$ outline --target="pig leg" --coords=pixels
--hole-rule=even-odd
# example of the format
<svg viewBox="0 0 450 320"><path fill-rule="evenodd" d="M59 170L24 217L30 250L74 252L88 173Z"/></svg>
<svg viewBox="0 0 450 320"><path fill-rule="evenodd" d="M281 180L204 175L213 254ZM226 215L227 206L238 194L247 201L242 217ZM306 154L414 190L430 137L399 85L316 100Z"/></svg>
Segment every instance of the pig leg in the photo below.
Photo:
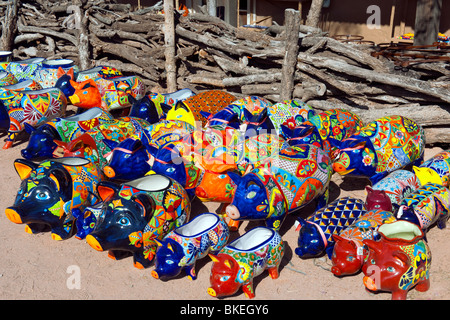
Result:
<svg viewBox="0 0 450 320"><path fill-rule="evenodd" d="M35 234L49 231L49 226L44 224L30 223L25 226L25 231L30 234Z"/></svg>
<svg viewBox="0 0 450 320"><path fill-rule="evenodd" d="M74 220L70 220L61 225L53 226L51 232L52 232L51 236L53 240L59 240L57 241L64 240L70 238L73 234L74 229L73 224L74 226Z"/></svg>
<svg viewBox="0 0 450 320"><path fill-rule="evenodd" d="M278 269L279 265L275 265L277 266L269 268L268 269L269 274L272 279L277 279L279 277L279 273Z"/></svg>
<svg viewBox="0 0 450 320"><path fill-rule="evenodd" d="M244 293L247 298L251 299L255 297L254 291L253 288L253 282L251 281L243 285L242 288Z"/></svg>
<svg viewBox="0 0 450 320"><path fill-rule="evenodd" d="M195 269L195 263L193 263L193 264L189 266L185 266L185 270L186 274L187 275L189 280L196 280L197 278L196 272Z"/></svg>
<svg viewBox="0 0 450 320"><path fill-rule="evenodd" d="M134 266L139 269L144 269L148 268L152 264L154 256L155 256L155 252L153 251L148 254L148 257L145 257L143 250L141 253L141 251L139 252L134 252L133 257L134 262Z"/></svg>
<svg viewBox="0 0 450 320"><path fill-rule="evenodd" d="M429 278L419 282L418 283L415 288L416 290L420 292L424 292L427 291L430 287L430 282Z"/></svg>
<svg viewBox="0 0 450 320"><path fill-rule="evenodd" d="M446 228L446 224L449 217L449 209L444 207L441 203L440 205L442 212L441 212L437 222L437 226L439 229L443 229ZM437 202L436 203L437 205Z"/></svg>
<svg viewBox="0 0 450 320"><path fill-rule="evenodd" d="M12 145L17 135L17 132L12 132L8 131L8 137L7 135L6 141L3 147L3 149L9 149Z"/></svg>
<svg viewBox="0 0 450 320"><path fill-rule="evenodd" d="M281 216L277 216L266 219L266 226L273 229L277 231L280 229L281 225L284 220L286 216L286 214L282 214Z"/></svg>

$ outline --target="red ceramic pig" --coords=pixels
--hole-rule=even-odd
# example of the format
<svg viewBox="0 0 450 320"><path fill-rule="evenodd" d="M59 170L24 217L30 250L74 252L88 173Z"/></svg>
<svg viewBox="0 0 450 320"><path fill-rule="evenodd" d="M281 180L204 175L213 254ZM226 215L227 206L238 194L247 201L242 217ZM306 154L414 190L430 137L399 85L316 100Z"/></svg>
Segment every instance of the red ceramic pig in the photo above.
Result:
<svg viewBox="0 0 450 320"><path fill-rule="evenodd" d="M367 289L374 291L385 291L392 292L392 300L405 300L408 291L414 287L419 291L423 292L428 290L430 285L429 275L429 271L431 263L431 252L424 238L422 230L416 224L406 221L398 221L391 223L382 225L378 231L382 238L378 241L370 240L364 240L363 243L368 246L369 250L368 258L362 268L365 275L363 282Z"/></svg>
<svg viewBox="0 0 450 320"><path fill-rule="evenodd" d="M223 297L235 294L241 286L245 294L249 298L254 298L253 279L267 269L272 279L278 278L278 269L284 254L284 243L278 233L273 229L266 227L255 227L238 238L223 248L217 256L209 255L213 261L210 278L211 287L207 289L209 294L214 297Z"/></svg>
<svg viewBox="0 0 450 320"><path fill-rule="evenodd" d="M357 273L361 268L368 254L368 250L364 247L363 240L366 239L374 239L376 233L379 227L385 223L391 223L396 221L394 214L388 211L382 210L369 210L356 221L339 233L339 235L332 235L335 243L331 260L333 265L331 270L334 275L339 276L351 275Z"/></svg>

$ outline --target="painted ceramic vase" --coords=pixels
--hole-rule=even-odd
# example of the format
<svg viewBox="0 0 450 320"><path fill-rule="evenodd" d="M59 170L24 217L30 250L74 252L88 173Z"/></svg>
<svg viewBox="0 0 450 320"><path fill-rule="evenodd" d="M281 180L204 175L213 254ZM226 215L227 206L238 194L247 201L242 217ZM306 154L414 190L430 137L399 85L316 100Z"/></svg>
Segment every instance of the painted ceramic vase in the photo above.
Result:
<svg viewBox="0 0 450 320"><path fill-rule="evenodd" d="M134 266L140 269L149 267L153 261L157 246L155 240L162 240L169 232L185 223L189 218L191 210L191 205L186 192L177 182L164 176L155 174L136 179L120 185L110 182L103 182L97 187L99 195L104 203L103 210L94 230L85 239L93 249L100 251L109 251L109 256L117 258L124 250L133 254Z"/></svg>
<svg viewBox="0 0 450 320"><path fill-rule="evenodd" d="M418 178L423 185L429 182L440 184L446 187L450 187L450 150L440 152L431 158L427 160L422 164L418 167L414 165L413 169Z"/></svg>
<svg viewBox="0 0 450 320"><path fill-rule="evenodd" d="M213 261L211 269L210 282L211 286L207 291L212 297L223 297L235 294L241 286L247 298L254 298L255 294L253 286L253 279L261 274L267 269L272 279L277 279L279 275L278 270L279 266L284 255L284 243L280 235L274 229L263 227L256 227L245 233L222 249L218 255L209 255Z"/></svg>
<svg viewBox="0 0 450 320"><path fill-rule="evenodd" d="M151 273L154 278L163 280L167 280L175 277L179 275L183 268L190 280L197 279L195 265L196 261L203 258L209 253L217 254L227 244L230 234L227 225L222 217L212 213L202 213L187 223L173 230L165 236L162 241L156 241L158 244L155 261L155 268Z"/></svg>
<svg viewBox="0 0 450 320"><path fill-rule="evenodd" d="M0 71L0 87L5 86L13 85L18 83L17 79L15 78L13 74L6 71Z"/></svg>
<svg viewBox="0 0 450 320"><path fill-rule="evenodd" d="M312 215L306 219L298 218L299 225L296 230L299 230L298 243L295 253L301 258L306 258L317 257L326 252L329 258L331 258L334 246L334 241L333 236L338 234L351 225L364 214L366 213L366 209L362 200L350 197L344 197L335 200L324 207L318 210Z"/></svg>
<svg viewBox="0 0 450 320"><path fill-rule="evenodd" d="M58 117L45 123L37 128L35 128L25 123L25 129L30 135L27 147L21 150L21 155L26 159L32 160L40 158L55 158L60 156L53 154L58 150L58 145L54 140L59 140L67 143L75 139L84 133L104 123L110 123L115 121L112 115L99 108L92 108L82 113L67 117L64 118Z"/></svg>
<svg viewBox="0 0 450 320"><path fill-rule="evenodd" d="M226 207L226 215L233 220L253 220L264 219L268 227L279 229L284 219L288 213L305 206L314 200L318 200L318 209L328 204L328 188L332 172L330 159L327 153L321 149L311 145L301 145L280 150L279 156L272 158L268 158L252 170L242 176L232 172L227 173L234 183L234 196L231 204Z"/></svg>
<svg viewBox="0 0 450 320"><path fill-rule="evenodd" d="M152 170L151 161L152 163L152 157L148 149L150 145L158 148L171 142L180 140L185 136L193 132L195 128L186 122L180 121L164 120L148 126L130 138L120 142L108 142L112 151L110 163L103 168L106 176L111 179L120 180L125 180L136 179L145 175L148 171ZM168 175L173 179L173 175ZM154 171L162 174L163 172ZM178 179L174 179L181 183Z"/></svg>
<svg viewBox="0 0 450 320"><path fill-rule="evenodd" d="M426 232L428 228L436 222L439 229L444 229L450 214L450 194L449 189L439 184L427 183L405 198L403 200L397 213L397 219L402 220L406 220L416 224L425 232Z"/></svg>
<svg viewBox="0 0 450 320"><path fill-rule="evenodd" d="M39 58L33 58L17 61L12 61L8 64L7 71L14 75L18 82L25 80L34 80L36 76L37 71L42 67L42 63L46 60L43 58L37 57Z"/></svg>
<svg viewBox="0 0 450 320"><path fill-rule="evenodd" d="M370 179L373 185L390 173L398 169L401 169L409 165L420 165L423 161L425 145L425 135L422 127L412 120L402 116L388 116L374 121L366 125L357 133L341 141L334 139L329 139L331 144L339 149L339 153L336 155L333 167L335 171L342 175L349 175L359 177L366 177Z"/></svg>
<svg viewBox="0 0 450 320"><path fill-rule="evenodd" d="M406 170L399 169L391 173L372 186L374 187L367 186L366 189L367 193L366 204L374 201L376 193L375 191L384 191L387 196L389 197L392 207L393 208L385 210L392 211L397 211L402 200L407 197L412 193L416 191L422 185L421 182L415 174L410 171Z"/></svg>
<svg viewBox="0 0 450 320"><path fill-rule="evenodd" d="M60 75L58 73L59 67L66 72L72 68L76 74L79 69L75 64L73 60L67 59L56 59L54 60L46 60L42 62L42 66L36 71L34 80L40 84L42 88L48 88L55 87L57 81Z"/></svg>
<svg viewBox="0 0 450 320"><path fill-rule="evenodd" d="M101 179L101 174L95 165L87 159L77 158L61 158L63 159L46 160L38 164L28 160L20 159L15 160L14 166L22 182L13 206L7 208L5 212L10 221L20 224L25 223L27 233L37 233L50 229L53 240L65 240L73 235L75 222L71 212L74 208L83 208L94 203L96 199L96 188Z"/></svg>
<svg viewBox="0 0 450 320"><path fill-rule="evenodd" d="M424 238L423 233L417 225L406 221L399 221L388 224L383 224L378 231L382 238L378 241L370 240L364 240L363 242L369 249L369 254L367 260L362 269L365 276L363 280L365 287L372 291L387 291L392 293L392 300L406 300L407 294L410 289L414 288L419 291L423 292L429 290L430 283L431 252Z"/></svg>
<svg viewBox="0 0 450 320"><path fill-rule="evenodd" d="M210 90L195 95L177 103L167 114L166 119L169 120L181 120L187 122L197 128L196 122L201 122L200 128L203 128L206 124L206 119L201 115L200 111L204 111L210 113L215 113L224 108L234 101L237 98L233 95L224 91L218 90Z"/></svg>
<svg viewBox="0 0 450 320"><path fill-rule="evenodd" d="M67 107L67 100L63 93L58 88L47 88L40 90L13 90L3 91L1 101L7 110L10 121L7 140L3 148L7 149L11 147L18 133L24 129L25 122L34 128L57 117L64 115Z"/></svg>
<svg viewBox="0 0 450 320"><path fill-rule="evenodd" d="M374 240L378 232L378 228L385 223L391 223L396 221L395 217L391 212L382 210L369 210L349 226L337 235L333 233L333 239L335 243L331 259L332 263L331 271L334 275L339 276L353 275L360 271L368 255L368 250L364 246L363 240L367 239Z"/></svg>

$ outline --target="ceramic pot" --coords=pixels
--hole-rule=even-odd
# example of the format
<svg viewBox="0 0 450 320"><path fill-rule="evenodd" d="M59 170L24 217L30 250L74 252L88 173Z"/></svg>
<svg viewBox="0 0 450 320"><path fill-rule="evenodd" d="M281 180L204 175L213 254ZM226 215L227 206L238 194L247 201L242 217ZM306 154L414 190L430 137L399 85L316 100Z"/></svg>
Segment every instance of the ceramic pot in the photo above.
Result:
<svg viewBox="0 0 450 320"><path fill-rule="evenodd" d="M416 225L407 221L399 221L383 225L377 230L381 236L380 241L368 240L362 241L369 249L369 254L365 263L362 268L365 275L363 282L367 289L374 291L387 291L392 293L392 299L397 300L405 300L407 295L408 291L414 287L419 291L427 291L430 285L429 272L431 264L431 252L425 240L422 230Z"/></svg>
<svg viewBox="0 0 450 320"><path fill-rule="evenodd" d="M36 71L36 75L35 80L44 88L54 87L58 78L58 69L62 68L63 71L68 72L72 67L75 73L77 73L79 69L75 64L73 60L67 59L56 59L54 60L47 60L43 62L41 68Z"/></svg>
<svg viewBox="0 0 450 320"><path fill-rule="evenodd" d="M41 68L42 64L46 59L38 57L19 61L12 61L8 64L7 71L13 74L17 80L17 81L21 81L25 80L34 79L36 76L37 71Z"/></svg>
<svg viewBox="0 0 450 320"><path fill-rule="evenodd" d="M0 71L6 71L6 69L9 63L12 59L12 52L10 51L0 51Z"/></svg>

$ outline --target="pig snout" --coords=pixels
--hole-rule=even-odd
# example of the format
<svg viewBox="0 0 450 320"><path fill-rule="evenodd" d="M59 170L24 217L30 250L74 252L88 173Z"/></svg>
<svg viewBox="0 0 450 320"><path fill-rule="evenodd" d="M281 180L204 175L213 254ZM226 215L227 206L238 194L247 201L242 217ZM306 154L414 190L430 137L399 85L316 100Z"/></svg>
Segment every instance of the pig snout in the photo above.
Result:
<svg viewBox="0 0 450 320"><path fill-rule="evenodd" d="M241 216L240 215L239 209L234 205L231 204L227 206L226 211L226 215L230 218L234 220L238 220Z"/></svg>
<svg viewBox="0 0 450 320"><path fill-rule="evenodd" d="M331 269L331 271L334 275L339 276L343 275L342 274L342 273L341 269L337 266L333 266Z"/></svg>
<svg viewBox="0 0 450 320"><path fill-rule="evenodd" d="M7 208L5 211L5 213L8 219L13 222L17 224L23 224L22 219L20 215L15 209L11 208Z"/></svg>

